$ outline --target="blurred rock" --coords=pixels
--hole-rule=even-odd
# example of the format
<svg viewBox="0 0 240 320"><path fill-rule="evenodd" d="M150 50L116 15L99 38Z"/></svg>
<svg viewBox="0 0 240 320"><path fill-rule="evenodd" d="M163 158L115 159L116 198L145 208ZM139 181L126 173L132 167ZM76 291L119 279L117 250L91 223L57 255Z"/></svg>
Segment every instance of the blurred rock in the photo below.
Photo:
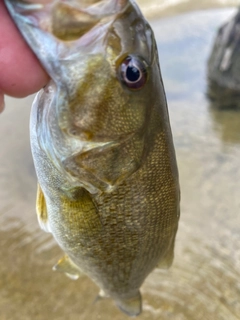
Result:
<svg viewBox="0 0 240 320"><path fill-rule="evenodd" d="M213 107L216 107L220 109L240 109L240 8L234 17L228 22L223 25L219 28L211 54L208 63L208 81L209 79L208 95L212 103Z"/></svg>

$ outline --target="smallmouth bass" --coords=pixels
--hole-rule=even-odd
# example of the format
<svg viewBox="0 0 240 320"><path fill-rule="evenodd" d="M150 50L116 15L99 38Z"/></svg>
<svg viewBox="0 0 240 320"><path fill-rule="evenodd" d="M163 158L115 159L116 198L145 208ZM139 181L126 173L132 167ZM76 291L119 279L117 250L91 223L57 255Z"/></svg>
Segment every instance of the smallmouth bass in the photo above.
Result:
<svg viewBox="0 0 240 320"><path fill-rule="evenodd" d="M148 23L144 18L135 2L129 0L83 1L47 1L43 4L33 3L17 0L5 0L9 11L23 35L51 77L51 82L37 94L32 108L30 128L32 154L39 184L37 195L37 212L40 225L44 231L51 232L66 255L53 268L66 274L75 280L83 273L89 276L100 288L100 295L112 298L120 309L131 317L141 313L142 304L139 289L147 276L156 267L169 268L173 259L174 243L178 225L180 200L178 174L163 84L161 77L156 45L153 33Z"/></svg>

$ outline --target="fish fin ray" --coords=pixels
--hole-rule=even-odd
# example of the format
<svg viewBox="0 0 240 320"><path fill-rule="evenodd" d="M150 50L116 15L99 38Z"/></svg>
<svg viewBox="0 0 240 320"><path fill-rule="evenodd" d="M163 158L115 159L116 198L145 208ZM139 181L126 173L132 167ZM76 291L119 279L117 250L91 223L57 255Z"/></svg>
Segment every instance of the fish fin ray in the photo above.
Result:
<svg viewBox="0 0 240 320"><path fill-rule="evenodd" d="M104 299L105 298L109 298L109 295L106 294L104 290L101 289L99 292L99 296L98 294L99 297Z"/></svg>
<svg viewBox="0 0 240 320"><path fill-rule="evenodd" d="M139 315L142 311L142 301L140 291L138 291L134 296L130 298L120 299L116 299L115 302L119 309L129 316L133 317Z"/></svg>
<svg viewBox="0 0 240 320"><path fill-rule="evenodd" d="M175 236L167 251L163 258L159 261L156 267L156 268L161 269L169 269L171 266L173 262L174 258L174 254Z"/></svg>
<svg viewBox="0 0 240 320"><path fill-rule="evenodd" d="M64 255L57 263L57 264L53 266L53 271L57 271L63 273L71 279L73 280L77 280L82 274L81 270L78 267L67 255Z"/></svg>
<svg viewBox="0 0 240 320"><path fill-rule="evenodd" d="M109 296L101 289L99 293L96 297L94 301L93 300L93 304L97 303L97 302L102 300L106 298L109 298Z"/></svg>
<svg viewBox="0 0 240 320"><path fill-rule="evenodd" d="M36 209L38 220L39 226L40 224L41 229L48 233L51 233L51 230L48 219L47 208L45 198L41 188L39 184L38 185L37 190Z"/></svg>

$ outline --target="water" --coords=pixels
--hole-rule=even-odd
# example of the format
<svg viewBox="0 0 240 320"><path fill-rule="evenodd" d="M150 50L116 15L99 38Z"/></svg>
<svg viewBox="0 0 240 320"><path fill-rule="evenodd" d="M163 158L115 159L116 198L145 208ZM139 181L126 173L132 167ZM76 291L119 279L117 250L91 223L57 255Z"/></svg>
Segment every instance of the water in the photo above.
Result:
<svg viewBox="0 0 240 320"><path fill-rule="evenodd" d="M142 288L144 308L139 320L240 320L240 190L240 112L232 111L219 111L212 108L205 96L206 88L206 63L217 27L234 13L233 9L225 9L191 13L172 18L152 21L156 35L165 87L168 99L170 115L179 168L182 193L182 214L176 243L175 260L172 268L168 271L155 270L147 279ZM75 282L60 274L54 273L51 269L62 254L50 236L39 229L35 213L36 179L30 153L28 131L29 111L32 97L22 100L8 99L6 109L0 118L1 153L0 162L0 252L1 256L0 271L0 320L66 320L124 320L128 318L117 309L111 300L105 300L92 304L99 290L86 276Z"/></svg>
<svg viewBox="0 0 240 320"><path fill-rule="evenodd" d="M148 18L172 16L177 14L191 11L196 10L200 10L212 8L218 8L239 6L239 0L203 0L199 1L193 0L136 0L141 7L144 13Z"/></svg>

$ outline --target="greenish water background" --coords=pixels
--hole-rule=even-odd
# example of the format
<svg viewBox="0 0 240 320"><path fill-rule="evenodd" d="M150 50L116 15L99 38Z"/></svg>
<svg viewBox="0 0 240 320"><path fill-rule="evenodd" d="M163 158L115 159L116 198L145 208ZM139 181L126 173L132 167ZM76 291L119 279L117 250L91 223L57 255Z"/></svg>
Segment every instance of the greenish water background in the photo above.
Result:
<svg viewBox="0 0 240 320"><path fill-rule="evenodd" d="M234 13L234 8L192 12L161 19L153 19L151 23L155 31L164 83L168 100L169 109L179 168L182 192L181 219L177 237L174 264L169 271L155 270L147 279L142 289L144 308L139 320L240 320L240 201L240 113L236 111L219 111L212 108L205 96L206 88L206 63L216 31L219 25ZM30 152L28 129L29 113L32 97L21 100L8 98L6 109L0 118L1 151L0 164L0 320L97 320L124 320L128 318L117 310L111 300L105 300L92 304L99 290L87 277L75 282L60 274L54 273L50 270L62 254L51 237L39 229L35 213L36 180ZM187 3L192 1L182 1L182 5ZM189 5L188 10L194 9Z"/></svg>

